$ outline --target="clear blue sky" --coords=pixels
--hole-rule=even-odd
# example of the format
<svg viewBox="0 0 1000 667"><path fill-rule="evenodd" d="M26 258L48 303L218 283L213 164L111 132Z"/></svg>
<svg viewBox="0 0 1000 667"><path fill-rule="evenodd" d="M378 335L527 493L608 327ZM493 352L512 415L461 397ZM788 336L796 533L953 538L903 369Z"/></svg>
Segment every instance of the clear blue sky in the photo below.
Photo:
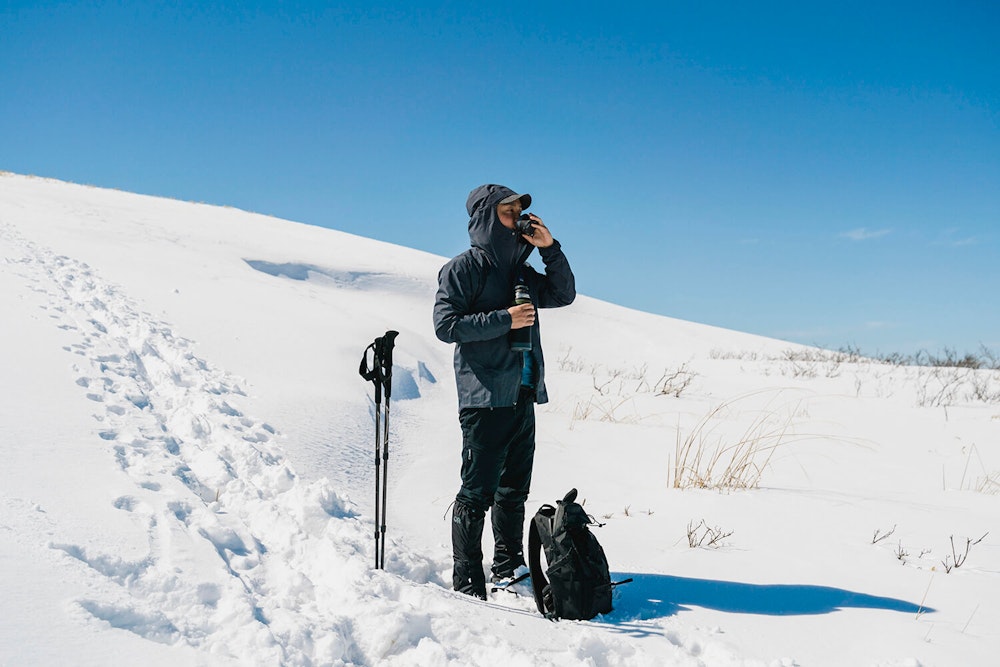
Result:
<svg viewBox="0 0 1000 667"><path fill-rule="evenodd" d="M853 343L868 352L1000 348L1000 5L994 2L572 3L538 1L494 3L283 3L11 2L0 4L0 169L184 199L228 205L347 231L449 256L467 247L465 197L478 183L498 182L534 196L534 207L566 248L584 294L679 318L834 348Z"/></svg>

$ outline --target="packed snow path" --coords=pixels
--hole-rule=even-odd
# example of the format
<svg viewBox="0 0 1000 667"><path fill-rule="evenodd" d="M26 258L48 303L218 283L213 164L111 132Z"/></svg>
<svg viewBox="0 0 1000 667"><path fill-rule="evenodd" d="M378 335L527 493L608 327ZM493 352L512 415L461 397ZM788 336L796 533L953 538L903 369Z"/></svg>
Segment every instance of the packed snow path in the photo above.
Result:
<svg viewBox="0 0 1000 667"><path fill-rule="evenodd" d="M304 620L310 612L309 560L293 554L311 549L303 542L332 543L314 538L308 528L353 529L362 545L368 533L354 521L326 521L332 517L349 518L351 513L329 489L296 485L293 473L269 443L275 429L241 413L229 402L243 393L237 383L192 354L189 341L176 337L168 326L139 311L118 288L103 283L87 265L16 239L8 229L4 240L17 243L25 254L20 264L27 279L50 299L48 309L60 327L78 332L80 341L73 345L81 390L95 405L100 437L109 443L116 461L135 482L136 494L115 499L115 506L134 515L148 528L150 555L137 562L123 561L112 554L95 554L73 544L52 544L122 586L117 600L80 600L81 605L96 617L150 639L165 642L183 641L224 655L235 646L252 646L262 663L287 662L308 665L316 651L350 660L350 642L342 639L347 621L318 613L312 623ZM205 549L215 551L222 567L205 570ZM302 632L310 636L309 643L293 636ZM298 580L298 586L288 587L285 579Z"/></svg>

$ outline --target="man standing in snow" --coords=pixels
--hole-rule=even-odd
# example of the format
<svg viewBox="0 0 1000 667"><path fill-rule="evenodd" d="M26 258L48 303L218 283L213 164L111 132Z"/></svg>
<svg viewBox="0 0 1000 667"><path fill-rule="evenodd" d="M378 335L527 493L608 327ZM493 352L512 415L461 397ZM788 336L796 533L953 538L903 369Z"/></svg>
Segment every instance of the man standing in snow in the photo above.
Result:
<svg viewBox="0 0 1000 667"><path fill-rule="evenodd" d="M523 210L531 205L531 195L519 195L506 187L489 183L475 188L467 199L471 248L448 262L440 271L434 314L435 334L445 343L456 343L454 359L463 442L460 490L453 509L452 536L454 564L453 583L455 590L485 599L486 591L481 542L486 510L490 510L495 547L491 571L493 582L511 577L517 567L524 565L523 546L524 507L529 491L535 444L534 403L547 403L543 358L535 309L570 305L576 296L574 275L560 246L538 216L530 214L530 233L519 233L516 224ZM512 350L508 338L509 331L530 328L530 351ZM533 303L511 306L517 284L527 285ZM546 268L542 275L525 262L536 247Z"/></svg>

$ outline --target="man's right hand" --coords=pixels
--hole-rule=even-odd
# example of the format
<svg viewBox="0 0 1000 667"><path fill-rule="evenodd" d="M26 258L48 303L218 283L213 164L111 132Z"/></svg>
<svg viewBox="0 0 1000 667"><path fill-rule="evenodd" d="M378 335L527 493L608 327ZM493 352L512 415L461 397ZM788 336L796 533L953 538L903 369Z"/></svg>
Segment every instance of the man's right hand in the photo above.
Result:
<svg viewBox="0 0 1000 667"><path fill-rule="evenodd" d="M518 329L532 326L535 321L535 310L533 304L523 304L521 305L513 306L507 309L508 312L511 316L511 329Z"/></svg>

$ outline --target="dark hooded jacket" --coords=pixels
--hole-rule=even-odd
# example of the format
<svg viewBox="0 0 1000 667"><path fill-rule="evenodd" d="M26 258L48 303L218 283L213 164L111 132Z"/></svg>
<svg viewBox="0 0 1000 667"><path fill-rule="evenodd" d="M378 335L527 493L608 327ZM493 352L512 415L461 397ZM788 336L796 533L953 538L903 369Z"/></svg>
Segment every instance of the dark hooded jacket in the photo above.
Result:
<svg viewBox="0 0 1000 667"><path fill-rule="evenodd" d="M540 248L539 253L545 266L545 274L540 274L525 262L535 247L528 244L514 231L504 227L497 216L496 207L501 200L515 193L505 186L482 185L471 192L467 202L471 248L448 262L440 271L434 314L435 331L439 339L447 343L456 343L454 361L460 409L470 407L510 407L518 401L524 356L510 349L507 335L511 327L511 317L506 308L511 306L515 284L521 280L528 286L536 311L535 324L532 328L532 355L534 359L536 400L540 404L548 401L544 380L544 359L541 347L537 309L570 305L576 296L574 275L558 241L548 248Z"/></svg>

